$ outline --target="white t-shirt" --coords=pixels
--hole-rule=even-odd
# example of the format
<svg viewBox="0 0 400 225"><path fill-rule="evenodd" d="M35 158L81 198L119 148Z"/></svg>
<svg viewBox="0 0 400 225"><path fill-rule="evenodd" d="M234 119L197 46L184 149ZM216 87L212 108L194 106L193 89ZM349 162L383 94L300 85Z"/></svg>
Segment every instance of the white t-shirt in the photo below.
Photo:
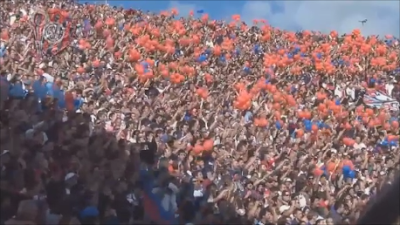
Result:
<svg viewBox="0 0 400 225"><path fill-rule="evenodd" d="M343 96L343 92L341 87L336 87L334 93L334 95L339 97L340 98L344 97Z"/></svg>
<svg viewBox="0 0 400 225"><path fill-rule="evenodd" d="M392 90L394 89L394 85L389 83L385 85L385 87L386 91L389 96L392 96Z"/></svg>
<svg viewBox="0 0 400 225"><path fill-rule="evenodd" d="M364 148L366 148L366 145L363 143L358 143L360 144L356 143L355 143L353 147L358 150Z"/></svg>
<svg viewBox="0 0 400 225"><path fill-rule="evenodd" d="M355 100L355 89L350 87L347 87L346 90L346 95L349 96L354 100Z"/></svg>

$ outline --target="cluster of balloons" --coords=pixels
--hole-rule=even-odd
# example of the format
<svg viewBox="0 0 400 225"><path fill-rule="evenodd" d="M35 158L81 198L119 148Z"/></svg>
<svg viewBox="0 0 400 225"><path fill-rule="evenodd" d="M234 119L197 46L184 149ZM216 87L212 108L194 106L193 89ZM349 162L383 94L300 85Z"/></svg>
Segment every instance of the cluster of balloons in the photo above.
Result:
<svg viewBox="0 0 400 225"><path fill-rule="evenodd" d="M349 165L345 165L344 167L343 165L342 172L345 179L348 178L354 179L356 176L356 172L354 170L353 171Z"/></svg>
<svg viewBox="0 0 400 225"><path fill-rule="evenodd" d="M318 166L313 170L313 174L316 176L320 176L324 175L328 176L335 173L340 171L340 168L345 179L349 178L353 179L356 178L355 166L351 160L345 159L338 163L331 162L331 161L326 163L319 167Z"/></svg>
<svg viewBox="0 0 400 225"><path fill-rule="evenodd" d="M199 155L204 151L211 151L213 148L214 144L214 140L212 139L206 139L208 140L204 140L201 144L200 142L196 143L193 147L189 147L189 149L191 149L194 154Z"/></svg>

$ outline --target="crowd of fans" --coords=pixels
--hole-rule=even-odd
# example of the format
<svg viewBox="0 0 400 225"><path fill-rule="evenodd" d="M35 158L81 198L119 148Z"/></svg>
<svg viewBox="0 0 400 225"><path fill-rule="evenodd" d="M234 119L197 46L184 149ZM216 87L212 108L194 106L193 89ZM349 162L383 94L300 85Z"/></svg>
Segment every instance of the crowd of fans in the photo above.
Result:
<svg viewBox="0 0 400 225"><path fill-rule="evenodd" d="M272 27L264 20L254 20L252 25L242 22L239 15L233 15L231 21L214 21L205 14L178 15L176 8L159 14L103 5L79 4L55 0L30 2L15 1L0 1L0 68L1 224L227 224L289 224L294 225L353 224L379 193L382 187L391 184L399 168L399 121L400 81L399 40L387 34L385 38L374 36L364 37L357 28L351 34L323 34L311 31L291 32Z"/></svg>

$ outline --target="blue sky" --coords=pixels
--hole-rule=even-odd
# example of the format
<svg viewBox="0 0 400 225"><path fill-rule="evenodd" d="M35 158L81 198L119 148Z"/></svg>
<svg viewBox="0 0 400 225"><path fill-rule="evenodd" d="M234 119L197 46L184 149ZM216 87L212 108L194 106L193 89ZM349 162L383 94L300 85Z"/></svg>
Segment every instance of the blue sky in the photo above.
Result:
<svg viewBox="0 0 400 225"><path fill-rule="evenodd" d="M211 19L222 19L229 20L233 14L237 14L241 15L242 19L250 24L253 19L266 19L273 26L289 30L318 30L322 32L328 32L332 30L336 30L340 33L347 33L355 28L359 28L364 35L378 34L382 36L386 34L390 34L399 37L400 23L400 3L396 1L296 1L190 1L134 1L108 1L109 5L122 6L125 8L133 8L158 12L173 8L177 8L181 16L187 16L190 10L203 10L210 15ZM368 22L363 26L358 22L368 18ZM101 3L105 0L98 0L97 3Z"/></svg>

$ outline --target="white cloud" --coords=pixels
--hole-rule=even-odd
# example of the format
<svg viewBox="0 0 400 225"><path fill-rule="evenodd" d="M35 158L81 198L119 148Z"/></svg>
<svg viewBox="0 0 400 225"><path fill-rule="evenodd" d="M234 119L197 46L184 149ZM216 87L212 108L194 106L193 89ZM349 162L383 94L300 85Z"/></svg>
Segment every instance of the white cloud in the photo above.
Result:
<svg viewBox="0 0 400 225"><path fill-rule="evenodd" d="M250 22L254 19L259 19L263 18L268 20L271 25L284 29L292 30L299 28L306 30L315 30L323 32L329 32L334 29L340 33L348 33L358 27L364 35L379 34L379 35L392 34L398 37L400 28L399 24L400 20L399 6L397 1L282 1L278 3L284 6L284 12L273 13L271 7L270 2L252 1L247 1L244 5L241 15L244 20ZM359 21L367 19L369 20L363 27Z"/></svg>

